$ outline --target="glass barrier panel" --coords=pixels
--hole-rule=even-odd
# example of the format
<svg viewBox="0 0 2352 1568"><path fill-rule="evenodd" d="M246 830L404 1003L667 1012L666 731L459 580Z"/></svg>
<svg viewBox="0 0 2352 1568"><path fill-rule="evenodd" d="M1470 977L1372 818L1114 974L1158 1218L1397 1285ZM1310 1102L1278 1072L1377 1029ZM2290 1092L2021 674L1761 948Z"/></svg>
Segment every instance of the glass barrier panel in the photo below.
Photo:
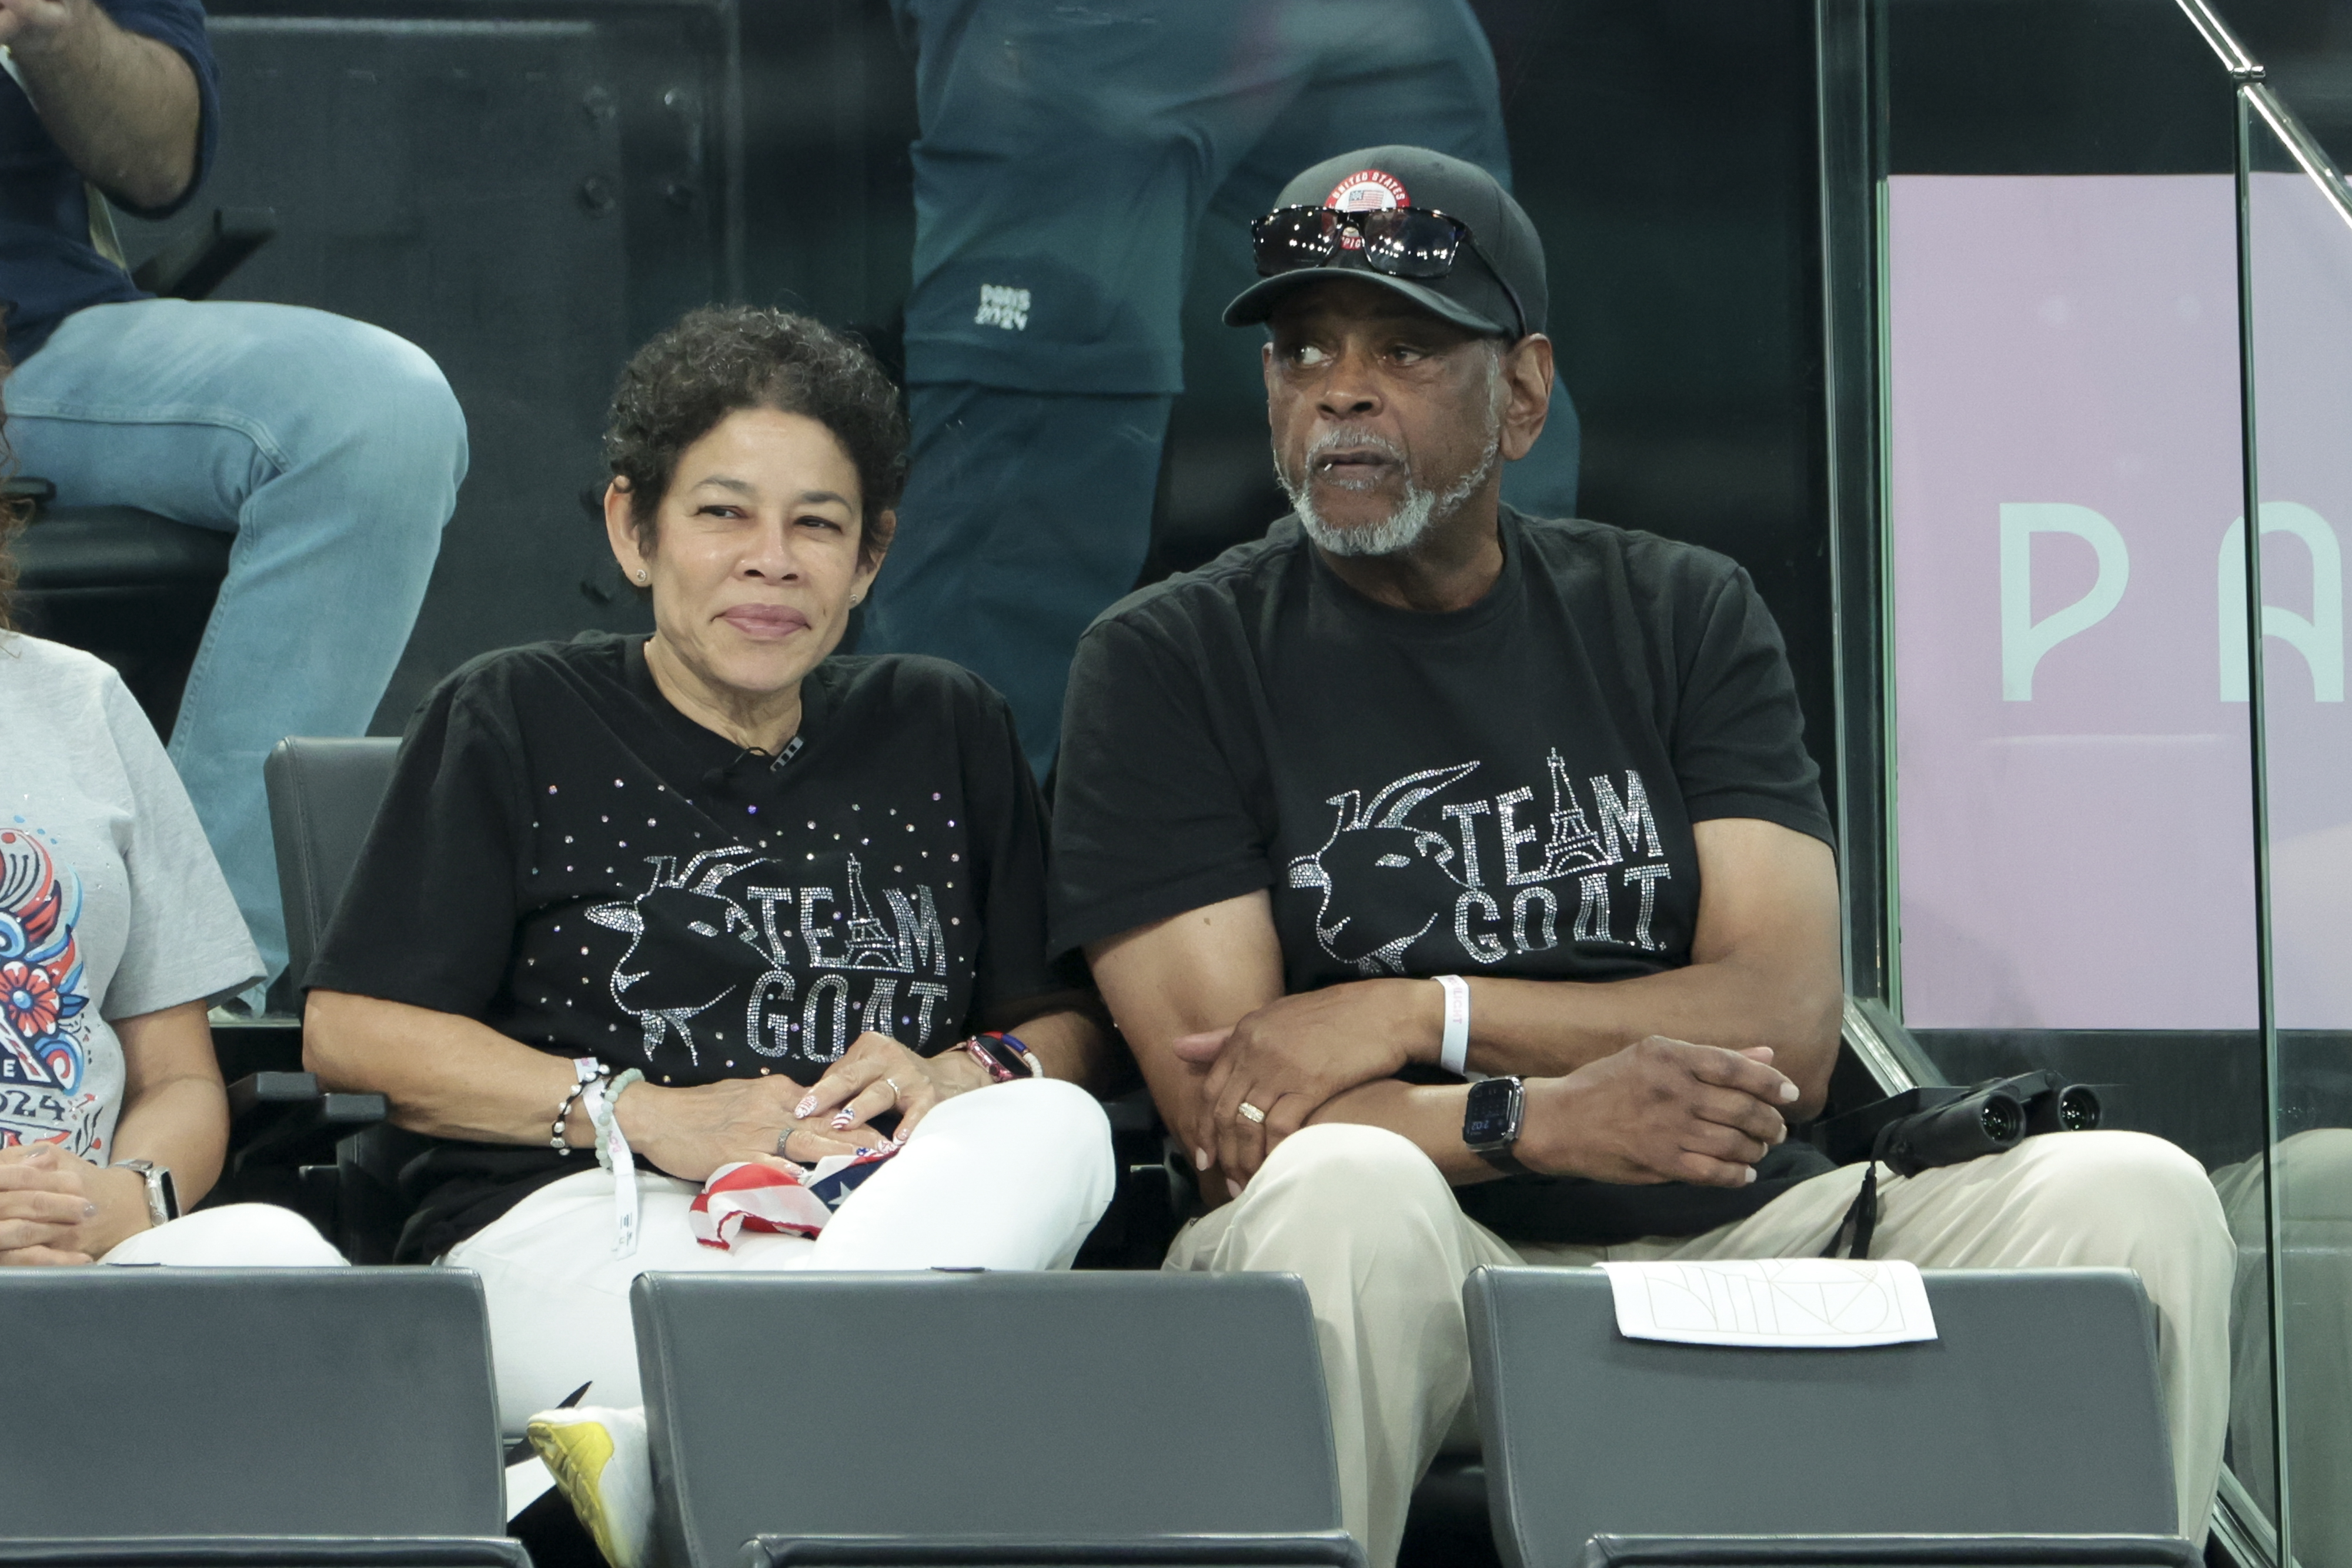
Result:
<svg viewBox="0 0 2352 1568"><path fill-rule="evenodd" d="M2352 535L2352 200L2308 141L2305 165L2286 139L2300 131L2263 89L2245 94L2249 155L2243 191L2253 392L2251 449L2259 502L2259 563L2251 563L2242 515L2221 545L2219 605L2221 697L2244 706L2260 678L2270 994L2275 1027L2275 1109L2271 1192L2248 1180L2242 1203L2273 1205L2278 1385L2283 1389L2280 1480L2286 1505L2282 1554L2312 1568L2352 1568L2352 707L2346 704L2344 541ZM2271 1376L2269 1335L2241 1334L2241 1382ZM2250 565L2257 580L2261 638L2249 648Z"/></svg>
<svg viewBox="0 0 2352 1568"><path fill-rule="evenodd" d="M2221 1186L2241 1250L2240 1358L2263 1362L2269 1301L2263 1184L2268 1110L2259 1008L2249 705L2232 698L2213 606L2233 581L2221 556L2244 502L2232 80L2185 15L2165 0L1885 0L1881 96L1886 130L1880 193L1882 378L1896 969L1894 1005L1932 1061L1958 1083L2047 1067L2097 1089L2106 1125L2158 1134L2191 1153ZM2242 1380L2228 1457L2268 1513L2273 1469L2267 1375Z"/></svg>

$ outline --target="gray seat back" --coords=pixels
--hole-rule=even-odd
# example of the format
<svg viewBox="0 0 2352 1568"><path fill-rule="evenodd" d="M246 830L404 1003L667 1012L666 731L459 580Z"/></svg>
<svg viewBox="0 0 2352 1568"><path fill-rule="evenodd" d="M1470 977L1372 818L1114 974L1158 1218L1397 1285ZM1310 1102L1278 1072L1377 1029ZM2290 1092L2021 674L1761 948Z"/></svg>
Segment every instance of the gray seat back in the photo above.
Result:
<svg viewBox="0 0 2352 1568"><path fill-rule="evenodd" d="M916 1274L641 1275L632 1295L665 1560L677 1568L733 1568L754 1535L941 1537L1079 1541L1223 1532L1298 1534L1339 1528L1338 1489L1319 1355L1304 1287L1286 1274L938 1272Z"/></svg>
<svg viewBox="0 0 2352 1568"><path fill-rule="evenodd" d="M2154 1315L2137 1276L2125 1270L1927 1272L1926 1278L1940 1338L1931 1343L1847 1350L1750 1349L1631 1341L1618 1334L1610 1284L1601 1270L1485 1269L1465 1282L1465 1295L1496 1543L1511 1568L1570 1568L1592 1535L1646 1535L2037 1532L2169 1536L2178 1531L2165 1414L2157 1384Z"/></svg>
<svg viewBox="0 0 2352 1568"><path fill-rule="evenodd" d="M392 775L400 743L395 739L290 737L278 742L266 760L264 768L287 931L291 978L300 986L371 829Z"/></svg>
<svg viewBox="0 0 2352 1568"><path fill-rule="evenodd" d="M481 1286L472 1273L415 1269L226 1270L105 1267L0 1270L0 1320L15 1327L26 1388L18 1418L0 1423L0 1516L10 1537L316 1535L335 1537L500 1536L504 1531L501 1457Z"/></svg>

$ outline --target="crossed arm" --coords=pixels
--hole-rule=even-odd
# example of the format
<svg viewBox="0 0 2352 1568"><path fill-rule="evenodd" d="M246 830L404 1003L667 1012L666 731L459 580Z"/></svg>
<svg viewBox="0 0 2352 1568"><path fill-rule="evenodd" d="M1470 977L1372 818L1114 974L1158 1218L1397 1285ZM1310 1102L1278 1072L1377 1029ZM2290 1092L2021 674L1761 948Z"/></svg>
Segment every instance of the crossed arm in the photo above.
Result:
<svg viewBox="0 0 2352 1568"><path fill-rule="evenodd" d="M41 121L83 177L138 210L165 207L183 194L195 176L201 110L196 78L186 59L165 43L118 26L93 0L0 0L0 44L7 45Z"/></svg>
<svg viewBox="0 0 2352 1568"><path fill-rule="evenodd" d="M1695 827L1702 894L1690 965L1652 976L1602 984L1469 977L1473 1000L1469 1065L1481 1073L1521 1075L1528 1091L1519 1158L1535 1168L1622 1182L1689 1181L1735 1186L1752 1179L1752 1165L1823 1101L1837 1047L1840 991L1835 862L1820 841L1758 819L1705 821ZM1343 1121L1385 1125L1414 1141L1457 1184L1495 1174L1460 1142L1465 1088L1406 1084L1393 1076L1410 1062L1435 1063L1442 1033L1442 990L1432 979L1368 979L1285 997L1280 950L1266 894L1261 891L1129 931L1088 948L1095 975L1170 1126L1193 1151L1207 1202L1220 1202L1257 1169L1271 1144L1313 1122ZM1237 1113L1244 1100L1267 1114L1263 1127Z"/></svg>

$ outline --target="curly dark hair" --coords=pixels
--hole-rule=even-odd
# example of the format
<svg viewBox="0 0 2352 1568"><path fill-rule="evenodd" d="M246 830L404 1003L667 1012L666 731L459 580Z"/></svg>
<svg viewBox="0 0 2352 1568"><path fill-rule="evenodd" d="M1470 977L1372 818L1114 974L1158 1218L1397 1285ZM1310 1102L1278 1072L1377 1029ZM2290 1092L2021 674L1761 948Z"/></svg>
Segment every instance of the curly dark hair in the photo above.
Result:
<svg viewBox="0 0 2352 1568"><path fill-rule="evenodd" d="M861 495L859 565L869 568L888 549L890 530L877 520L896 506L904 490L908 464L908 425L898 390L864 343L809 318L772 308L730 306L697 308L642 347L622 372L611 406L602 447L613 474L625 482L640 549L654 552L659 501L668 491L679 455L737 411L763 407L813 418L834 434L857 471Z"/></svg>

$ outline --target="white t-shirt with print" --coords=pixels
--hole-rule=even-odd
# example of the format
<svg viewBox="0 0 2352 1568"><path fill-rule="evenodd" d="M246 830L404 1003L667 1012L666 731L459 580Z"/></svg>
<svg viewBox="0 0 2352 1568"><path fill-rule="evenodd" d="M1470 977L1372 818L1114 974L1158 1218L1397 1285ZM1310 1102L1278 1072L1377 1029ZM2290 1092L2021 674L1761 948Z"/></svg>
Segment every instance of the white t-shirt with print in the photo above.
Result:
<svg viewBox="0 0 2352 1568"><path fill-rule="evenodd" d="M121 1049L110 1021L236 993L262 977L261 963L184 789L150 723L116 673L94 655L19 633L0 635L0 1145L51 1140L98 1164L110 1163L126 1075Z"/></svg>

